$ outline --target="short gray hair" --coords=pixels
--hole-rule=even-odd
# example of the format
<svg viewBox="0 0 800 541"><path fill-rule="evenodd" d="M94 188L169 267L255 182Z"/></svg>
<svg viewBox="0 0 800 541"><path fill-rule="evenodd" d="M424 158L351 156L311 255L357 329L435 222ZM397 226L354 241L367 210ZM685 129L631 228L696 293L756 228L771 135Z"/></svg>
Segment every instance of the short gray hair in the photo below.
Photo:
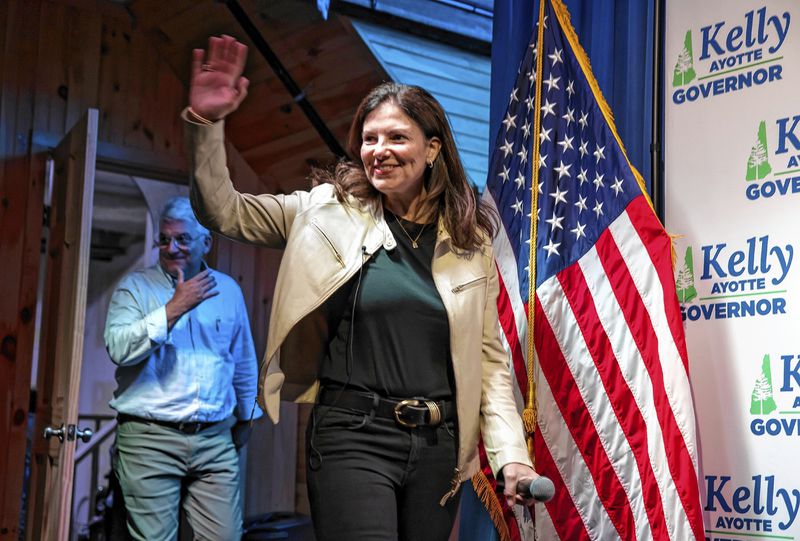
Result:
<svg viewBox="0 0 800 541"><path fill-rule="evenodd" d="M186 223L198 234L202 236L210 236L210 231L199 223L193 211L190 201L188 197L177 196L169 199L164 205L160 214L160 221L170 220L181 221Z"/></svg>

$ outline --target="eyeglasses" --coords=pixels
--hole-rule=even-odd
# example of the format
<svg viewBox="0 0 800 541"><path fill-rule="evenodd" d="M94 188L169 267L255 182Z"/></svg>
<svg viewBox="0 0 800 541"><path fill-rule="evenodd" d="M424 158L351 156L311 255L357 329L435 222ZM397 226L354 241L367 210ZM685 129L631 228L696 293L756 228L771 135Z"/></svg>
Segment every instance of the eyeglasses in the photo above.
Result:
<svg viewBox="0 0 800 541"><path fill-rule="evenodd" d="M155 246L159 248L167 248L172 245L173 240L179 249L187 249L195 239L190 235L185 233L172 237L161 234L159 235L155 242Z"/></svg>

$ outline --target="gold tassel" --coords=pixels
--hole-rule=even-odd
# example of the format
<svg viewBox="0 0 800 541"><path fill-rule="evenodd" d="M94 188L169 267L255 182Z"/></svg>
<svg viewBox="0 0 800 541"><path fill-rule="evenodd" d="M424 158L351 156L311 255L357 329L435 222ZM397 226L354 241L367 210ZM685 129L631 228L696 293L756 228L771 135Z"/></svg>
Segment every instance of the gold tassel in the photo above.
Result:
<svg viewBox="0 0 800 541"><path fill-rule="evenodd" d="M527 407L523 410L523 414L522 416L525 430L528 435L534 434L537 422L536 409Z"/></svg>
<svg viewBox="0 0 800 541"><path fill-rule="evenodd" d="M498 533L500 541L510 541L511 537L499 499L485 475L482 471L478 471L471 479L476 494L481 502L487 510L494 525Z"/></svg>

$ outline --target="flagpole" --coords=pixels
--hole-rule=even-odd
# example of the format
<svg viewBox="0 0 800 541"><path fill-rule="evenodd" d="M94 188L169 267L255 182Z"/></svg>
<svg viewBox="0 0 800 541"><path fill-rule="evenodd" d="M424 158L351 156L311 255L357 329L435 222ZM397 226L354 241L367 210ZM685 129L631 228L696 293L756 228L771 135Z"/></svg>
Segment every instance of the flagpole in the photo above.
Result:
<svg viewBox="0 0 800 541"><path fill-rule="evenodd" d="M532 170L531 194L530 245L528 282L529 290L528 301L527 364L528 388L526 405L523 415L523 419L528 438L528 450L535 466L535 458L533 450L533 438L537 422L536 395L534 369L535 363L534 325L536 282L536 270L537 266L536 249L538 234L538 196L540 139L539 134L541 130L541 86L543 58L543 52L545 0L540 0L537 30L536 63L534 130L531 166Z"/></svg>
<svg viewBox="0 0 800 541"><path fill-rule="evenodd" d="M652 118L651 147L651 186L653 207L662 224L664 223L664 212L663 145L662 139L663 129L663 114L664 108L663 97L662 78L664 66L663 41L664 2L660 0L654 0L653 5L654 12L653 29L653 65L652 88L652 106L651 110Z"/></svg>

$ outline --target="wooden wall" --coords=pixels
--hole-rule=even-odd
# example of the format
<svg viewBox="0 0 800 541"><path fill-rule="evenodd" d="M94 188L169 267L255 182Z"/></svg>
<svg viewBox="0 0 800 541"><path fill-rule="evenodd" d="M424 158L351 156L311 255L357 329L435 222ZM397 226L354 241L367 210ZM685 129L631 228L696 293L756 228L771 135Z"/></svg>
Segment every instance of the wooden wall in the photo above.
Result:
<svg viewBox="0 0 800 541"><path fill-rule="evenodd" d="M1 0L0 5L0 231L0 389L0 527L0 539L17 539L23 477L39 259L45 155L89 106L100 109L98 167L135 169L138 175L187 182L180 112L186 101L186 88L178 75L159 54L151 36L141 32L132 16L121 6L101 0ZM219 264L240 281L249 305L260 356L265 342L266 322L278 258L275 253L220 243ZM265 191L254 175L248 191ZM284 498L294 501L293 488ZM251 447L251 457L262 454Z"/></svg>
<svg viewBox="0 0 800 541"><path fill-rule="evenodd" d="M297 406L291 403L282 402L280 424L274 425L265 415L255 422L250 441L247 446L244 468L244 518L272 511L294 511L297 491L296 480L296 449L298 445ZM267 329L276 279L282 251L236 243L215 235L213 250L209 262L217 269L233 277L241 286L249 314L255 347L260 362L266 347ZM238 190L251 193L262 192L263 188L256 174L233 146L228 143L227 148L229 170Z"/></svg>
<svg viewBox="0 0 800 541"><path fill-rule="evenodd" d="M115 152L118 159L125 157L124 148L159 157L169 156L173 163L181 163L182 137L177 115L185 96L181 82L155 54L153 48L137 35L125 10L111 4L89 1L6 0L0 3L0 206L0 259L2 266L0 285L0 397L0 480L0 539L16 539L22 490L36 302L36 294L42 217L45 141L57 142L88 107L98 107L102 114L100 137L107 152Z"/></svg>
<svg viewBox="0 0 800 541"><path fill-rule="evenodd" d="M0 8L0 23L3 29L3 130L19 136L32 131L36 134L62 135L72 126L86 108L95 107L101 111L99 141L134 150L172 155L177 159L181 159L183 146L182 129L177 115L185 101L185 88L168 63L162 60L148 37L139 32L127 12L113 3L90 0L7 0Z"/></svg>

